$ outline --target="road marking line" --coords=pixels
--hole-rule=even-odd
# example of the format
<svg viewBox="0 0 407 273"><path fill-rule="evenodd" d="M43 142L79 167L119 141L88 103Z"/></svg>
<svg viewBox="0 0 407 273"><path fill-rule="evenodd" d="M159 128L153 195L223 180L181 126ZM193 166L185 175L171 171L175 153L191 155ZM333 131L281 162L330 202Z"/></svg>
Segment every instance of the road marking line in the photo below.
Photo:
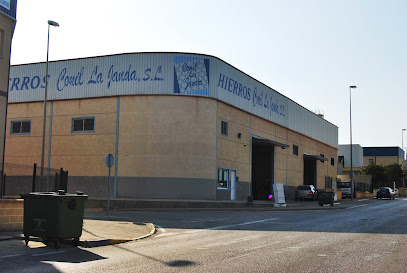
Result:
<svg viewBox="0 0 407 273"><path fill-rule="evenodd" d="M369 204L364 204L360 205L351 207L348 208L353 208L362 207L367 205Z"/></svg>
<svg viewBox="0 0 407 273"><path fill-rule="evenodd" d="M213 218L211 219L193 219L185 220L183 221L196 223L198 222L200 223L207 222L214 222L224 220L229 220L232 218Z"/></svg>
<svg viewBox="0 0 407 273"><path fill-rule="evenodd" d="M245 222L237 224L228 225L224 226L220 226L211 228L206 228L209 230L221 229L231 227L240 226L249 225L253 224L266 222L270 221L274 221L279 219L281 218L269 218L267 219L257 220L255 221Z"/></svg>
<svg viewBox="0 0 407 273"><path fill-rule="evenodd" d="M196 248L199 249L206 249L214 247L222 246L226 246L230 245L244 242L249 241L256 239L264 237L261 235L251 235L253 236L248 236L235 239L228 241L221 242L209 244L202 247Z"/></svg>
<svg viewBox="0 0 407 273"><path fill-rule="evenodd" d="M52 252L49 252L37 254L30 255L33 257L39 256L48 255L56 254L66 252L64 251L56 251Z"/></svg>
<svg viewBox="0 0 407 273"><path fill-rule="evenodd" d="M240 223L236 224L221 226L214 227L208 228L200 229L189 231L178 233L173 233L175 232L160 234L159 234L154 237L162 237L172 235L177 235L192 234L209 230L215 230L229 228L239 226L252 225L250 224L263 223L265 222L278 220L281 218L278 218L274 217L276 218L271 218L253 221ZM165 233L165 229L163 229L164 231ZM160 230L161 232L161 227Z"/></svg>
<svg viewBox="0 0 407 273"><path fill-rule="evenodd" d="M0 259L4 258L8 258L22 256L25 254L16 254L12 255L0 256Z"/></svg>

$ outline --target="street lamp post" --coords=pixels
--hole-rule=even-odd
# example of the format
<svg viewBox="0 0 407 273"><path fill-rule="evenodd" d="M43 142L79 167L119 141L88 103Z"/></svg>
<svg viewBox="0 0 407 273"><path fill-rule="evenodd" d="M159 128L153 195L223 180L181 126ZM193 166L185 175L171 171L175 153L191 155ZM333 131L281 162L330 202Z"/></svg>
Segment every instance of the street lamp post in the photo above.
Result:
<svg viewBox="0 0 407 273"><path fill-rule="evenodd" d="M41 189L41 183L43 182L44 172L44 156L45 142L46 122L47 102L47 96L48 76L48 69L49 49L49 42L50 26L59 27L59 25L57 22L49 20L48 23L48 28L47 49L46 68L45 79L45 83L44 102L44 106L43 123L42 144L41 159L40 180L40 191Z"/></svg>
<svg viewBox="0 0 407 273"><path fill-rule="evenodd" d="M404 164L405 157L404 154L404 150L403 135L404 131L406 131L406 129L402 129L402 147L401 147L403 151L403 166Z"/></svg>
<svg viewBox="0 0 407 273"><path fill-rule="evenodd" d="M351 188L351 200L353 201L354 188L353 177L353 164L352 139L352 115L351 96L351 90L355 88L357 88L357 86L349 86L350 96L350 165L351 169L350 170Z"/></svg>
<svg viewBox="0 0 407 273"><path fill-rule="evenodd" d="M403 136L404 136L403 132L407 130L406 129L402 129L402 154L403 158L402 162L403 178L403 187L405 190L405 184L404 169L404 159L405 161L404 149Z"/></svg>

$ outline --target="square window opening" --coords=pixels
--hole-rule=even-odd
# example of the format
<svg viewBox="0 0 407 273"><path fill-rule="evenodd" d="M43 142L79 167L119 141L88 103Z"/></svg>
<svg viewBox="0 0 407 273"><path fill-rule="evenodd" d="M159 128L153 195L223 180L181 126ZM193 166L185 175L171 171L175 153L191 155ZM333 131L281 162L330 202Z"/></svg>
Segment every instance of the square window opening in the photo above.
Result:
<svg viewBox="0 0 407 273"><path fill-rule="evenodd" d="M10 134L30 134L31 132L31 121L11 121L11 126Z"/></svg>
<svg viewBox="0 0 407 273"><path fill-rule="evenodd" d="M228 136L228 123L227 121L223 121L222 119L221 124L221 135L226 136Z"/></svg>
<svg viewBox="0 0 407 273"><path fill-rule="evenodd" d="M293 145L293 154L297 156L298 156L298 146L297 145Z"/></svg>
<svg viewBox="0 0 407 273"><path fill-rule="evenodd" d="M72 121L72 132L94 132L95 128L95 118L93 117L86 117L82 118L73 118Z"/></svg>
<svg viewBox="0 0 407 273"><path fill-rule="evenodd" d="M229 179L229 169L223 168L218 168L218 189L228 189Z"/></svg>

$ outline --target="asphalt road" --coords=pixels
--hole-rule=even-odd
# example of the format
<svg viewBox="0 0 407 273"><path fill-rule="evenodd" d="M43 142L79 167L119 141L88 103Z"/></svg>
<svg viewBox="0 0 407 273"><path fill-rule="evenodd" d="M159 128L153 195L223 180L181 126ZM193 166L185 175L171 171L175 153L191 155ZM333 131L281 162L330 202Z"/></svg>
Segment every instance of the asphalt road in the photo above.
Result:
<svg viewBox="0 0 407 273"><path fill-rule="evenodd" d="M362 202L353 201L347 209L337 210L281 211L178 211L112 212L115 216L131 218L136 222L153 222L158 228L157 234L144 240L109 246L94 248L77 248L64 246L59 250L41 247L21 256L0 258L0 272L183 272L366 272L407 272L407 199L400 198L395 200L370 200Z"/></svg>

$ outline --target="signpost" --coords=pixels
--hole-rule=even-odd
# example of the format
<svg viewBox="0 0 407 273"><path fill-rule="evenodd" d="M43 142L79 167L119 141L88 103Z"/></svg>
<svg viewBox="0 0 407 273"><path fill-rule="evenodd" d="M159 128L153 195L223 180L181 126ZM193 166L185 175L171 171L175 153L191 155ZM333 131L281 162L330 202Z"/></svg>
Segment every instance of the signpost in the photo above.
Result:
<svg viewBox="0 0 407 273"><path fill-rule="evenodd" d="M108 183L107 200L107 216L109 216L109 210L110 192L110 185L111 167L113 166L114 162L114 158L112 154L107 154L105 157L105 165L109 168L108 177Z"/></svg>

